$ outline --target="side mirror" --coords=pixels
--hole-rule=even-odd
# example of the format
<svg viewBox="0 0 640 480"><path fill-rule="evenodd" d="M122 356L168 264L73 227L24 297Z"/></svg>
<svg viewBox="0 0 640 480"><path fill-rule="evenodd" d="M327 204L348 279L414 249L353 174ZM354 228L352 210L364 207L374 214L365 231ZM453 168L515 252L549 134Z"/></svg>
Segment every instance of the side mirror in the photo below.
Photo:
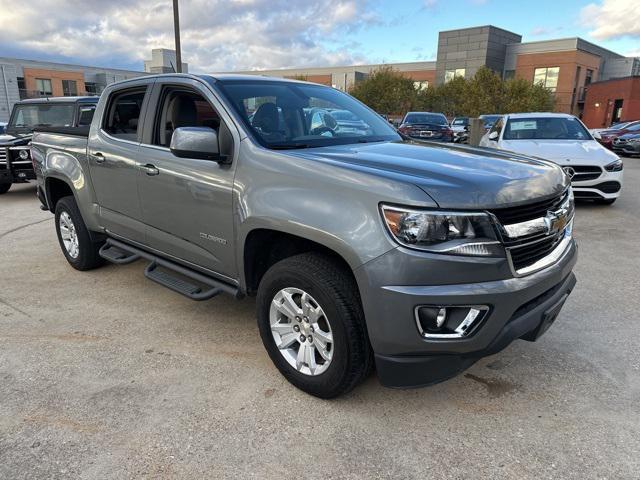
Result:
<svg viewBox="0 0 640 480"><path fill-rule="evenodd" d="M170 150L176 157L187 158L209 160L220 162L225 160L226 156L220 155L218 136L215 130L207 127L180 127L175 129L172 135L170 146Z"/></svg>
<svg viewBox="0 0 640 480"><path fill-rule="evenodd" d="M497 141L499 136L499 133L496 131L494 131L489 134L488 139L492 141Z"/></svg>

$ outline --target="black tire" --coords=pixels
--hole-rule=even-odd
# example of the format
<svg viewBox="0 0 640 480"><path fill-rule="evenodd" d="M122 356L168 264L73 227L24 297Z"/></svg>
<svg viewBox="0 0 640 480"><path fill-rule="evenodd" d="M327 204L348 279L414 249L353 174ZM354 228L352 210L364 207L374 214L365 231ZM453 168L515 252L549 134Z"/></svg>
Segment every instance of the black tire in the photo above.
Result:
<svg viewBox="0 0 640 480"><path fill-rule="evenodd" d="M55 208L55 222L57 235L61 249L65 257L71 266L76 269L82 271L90 270L99 267L104 263L98 252L103 242L93 242L73 196L67 196L58 201ZM66 213L70 218L74 227L78 245L78 252L74 259L65 246L62 238L60 222L60 216Z"/></svg>
<svg viewBox="0 0 640 480"><path fill-rule="evenodd" d="M350 272L328 256L315 253L305 253L282 260L271 267L261 280L257 294L258 322L261 338L268 353L275 365L288 381L298 388L312 395L322 398L333 398L348 392L361 382L370 372L373 364L372 350L369 341L357 286ZM271 332L269 313L273 299L280 290L289 287L303 290L313 297L324 311L333 334L334 342L332 346L333 356L326 370L318 375L313 376L302 373L288 363L279 350Z"/></svg>
<svg viewBox="0 0 640 480"><path fill-rule="evenodd" d="M617 199L618 198L615 198L611 199L596 199L595 202L596 204L603 205L612 205Z"/></svg>
<svg viewBox="0 0 640 480"><path fill-rule="evenodd" d="M8 192L12 185L11 183L0 183L0 195L4 194Z"/></svg>

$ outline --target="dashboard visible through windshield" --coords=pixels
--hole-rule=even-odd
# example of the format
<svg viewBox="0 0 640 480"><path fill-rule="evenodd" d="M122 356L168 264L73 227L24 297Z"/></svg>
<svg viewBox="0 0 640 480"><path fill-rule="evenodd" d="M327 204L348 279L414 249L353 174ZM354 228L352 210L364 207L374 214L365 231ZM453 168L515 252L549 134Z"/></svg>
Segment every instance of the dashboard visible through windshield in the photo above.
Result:
<svg viewBox="0 0 640 480"><path fill-rule="evenodd" d="M223 80L217 82L217 86L235 108L242 120L260 143L269 148L278 149L288 149L383 141L400 141L400 137L392 127L381 117L347 94L325 86L293 82L238 80Z"/></svg>
<svg viewBox="0 0 640 480"><path fill-rule="evenodd" d="M503 136L503 140L523 140L542 139L549 140L553 139L560 140L592 140L591 136L585 128L576 118L566 117L532 117L530 118L510 118L507 122Z"/></svg>

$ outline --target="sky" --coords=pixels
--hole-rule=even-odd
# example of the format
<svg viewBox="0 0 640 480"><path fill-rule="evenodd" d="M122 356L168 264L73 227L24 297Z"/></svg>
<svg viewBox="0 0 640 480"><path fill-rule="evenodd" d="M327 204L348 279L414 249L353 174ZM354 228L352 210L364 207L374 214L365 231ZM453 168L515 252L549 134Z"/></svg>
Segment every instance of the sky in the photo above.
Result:
<svg viewBox="0 0 640 480"><path fill-rule="evenodd" d="M180 0L183 61L189 62L189 71L197 73L296 67L405 62L436 59L438 31L491 24L523 35L523 42L578 36L624 55L640 56L640 0L538 0L534 1L494 0ZM152 48L174 48L172 0L0 0L0 56L65 62L108 67L141 70Z"/></svg>

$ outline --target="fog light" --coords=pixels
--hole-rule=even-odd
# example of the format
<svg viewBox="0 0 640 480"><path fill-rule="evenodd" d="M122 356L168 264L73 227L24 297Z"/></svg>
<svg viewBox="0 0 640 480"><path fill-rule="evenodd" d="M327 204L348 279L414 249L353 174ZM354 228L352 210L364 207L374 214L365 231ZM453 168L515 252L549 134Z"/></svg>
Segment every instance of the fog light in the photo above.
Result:
<svg viewBox="0 0 640 480"><path fill-rule="evenodd" d="M421 306L416 308L416 321L418 329L421 335L426 338L453 339L466 337L472 334L482 322L490 307L481 305L482 306Z"/></svg>

